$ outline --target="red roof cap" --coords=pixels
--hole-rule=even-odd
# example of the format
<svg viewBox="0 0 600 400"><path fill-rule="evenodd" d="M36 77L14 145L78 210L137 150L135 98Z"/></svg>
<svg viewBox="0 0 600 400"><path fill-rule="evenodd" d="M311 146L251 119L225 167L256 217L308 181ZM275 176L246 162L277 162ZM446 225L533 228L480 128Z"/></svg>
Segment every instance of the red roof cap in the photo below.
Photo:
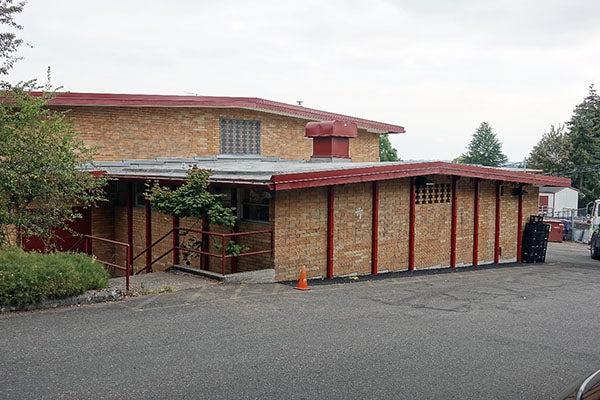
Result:
<svg viewBox="0 0 600 400"><path fill-rule="evenodd" d="M354 122L340 121L324 121L322 122L310 122L306 124L305 131L305 136L314 138L319 137L332 137L355 138L357 137L357 126Z"/></svg>
<svg viewBox="0 0 600 400"><path fill-rule="evenodd" d="M92 93L63 92L58 94L48 103L57 106L107 106L130 107L187 107L210 108L238 108L249 109L299 118L314 121L344 120L355 123L359 127L375 133L405 133L404 127L397 125L339 114L295 105L258 98L248 97L185 96L169 95L127 94Z"/></svg>

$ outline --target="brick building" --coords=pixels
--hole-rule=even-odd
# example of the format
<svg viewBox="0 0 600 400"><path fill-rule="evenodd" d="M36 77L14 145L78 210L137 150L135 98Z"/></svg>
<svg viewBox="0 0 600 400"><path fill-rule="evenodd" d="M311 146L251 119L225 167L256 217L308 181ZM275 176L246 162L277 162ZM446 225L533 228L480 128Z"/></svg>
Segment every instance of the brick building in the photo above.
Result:
<svg viewBox="0 0 600 400"><path fill-rule="evenodd" d="M411 269L449 267L519 261L521 236L525 217L538 212L538 186L570 186L568 179L505 169L436 162L410 163L379 163L379 134L405 132L400 126L254 98L241 98L63 93L52 100L51 107L69 110L68 114L86 142L98 149L95 163L88 169L111 177L108 193L111 201L89 212L89 248L100 260L116 265L126 265L128 252L135 271L164 269L176 264L188 264L191 268L225 274L261 269L273 269L276 281L296 279L300 265L307 265L310 277L328 278L353 274L359 275ZM211 189L237 210L239 220L232 233L191 220L182 221L153 211L143 197L145 183L157 181L175 186L184 182L187 171L193 166L211 170ZM247 246L240 257L225 256L223 244L231 240ZM203 244L195 250L188 245L192 240Z"/></svg>

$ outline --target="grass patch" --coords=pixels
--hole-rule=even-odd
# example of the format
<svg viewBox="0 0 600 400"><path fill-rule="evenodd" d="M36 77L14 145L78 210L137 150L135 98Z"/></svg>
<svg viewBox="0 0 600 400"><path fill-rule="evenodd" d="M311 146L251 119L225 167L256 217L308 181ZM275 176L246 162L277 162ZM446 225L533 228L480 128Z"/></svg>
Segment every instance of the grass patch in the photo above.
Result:
<svg viewBox="0 0 600 400"><path fill-rule="evenodd" d="M106 288L108 281L108 274L101 264L84 254L59 252L46 254L31 252L26 252L18 248L0 248L0 306L22 306L39 302L45 299L56 299L79 295L88 290Z"/></svg>

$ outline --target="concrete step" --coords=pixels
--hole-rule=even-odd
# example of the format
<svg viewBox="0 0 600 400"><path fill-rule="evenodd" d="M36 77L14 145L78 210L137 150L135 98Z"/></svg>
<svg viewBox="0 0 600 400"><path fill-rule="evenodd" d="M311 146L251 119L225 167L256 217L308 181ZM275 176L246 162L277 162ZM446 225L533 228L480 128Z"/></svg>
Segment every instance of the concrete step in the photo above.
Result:
<svg viewBox="0 0 600 400"><path fill-rule="evenodd" d="M171 269L197 275L229 283L275 283L275 269L266 269L228 274L223 275L215 272L204 270L183 265L174 265Z"/></svg>

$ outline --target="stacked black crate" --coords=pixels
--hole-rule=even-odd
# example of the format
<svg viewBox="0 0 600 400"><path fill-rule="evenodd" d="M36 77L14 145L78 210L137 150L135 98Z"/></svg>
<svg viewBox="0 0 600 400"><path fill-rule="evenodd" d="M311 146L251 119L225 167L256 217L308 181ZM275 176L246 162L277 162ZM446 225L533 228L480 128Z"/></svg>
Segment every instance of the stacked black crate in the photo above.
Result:
<svg viewBox="0 0 600 400"><path fill-rule="evenodd" d="M545 262L548 239L550 229L550 225L543 222L543 216L531 216L529 222L526 223L522 241L522 261L526 263L541 263Z"/></svg>

